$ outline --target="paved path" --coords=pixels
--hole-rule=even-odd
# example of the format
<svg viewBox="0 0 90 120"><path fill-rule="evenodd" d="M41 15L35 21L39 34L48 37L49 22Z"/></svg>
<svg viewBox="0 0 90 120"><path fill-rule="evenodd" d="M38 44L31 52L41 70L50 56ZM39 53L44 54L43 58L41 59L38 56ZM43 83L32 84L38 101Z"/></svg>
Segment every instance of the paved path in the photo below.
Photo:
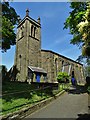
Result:
<svg viewBox="0 0 90 120"><path fill-rule="evenodd" d="M78 118L79 113L80 114L83 114L88 113L88 97L87 93L83 92L82 92L81 88L77 90L76 88L71 87L69 91L66 92L58 98L46 106L39 110L38 110L35 112L28 116L26 117L29 118Z"/></svg>

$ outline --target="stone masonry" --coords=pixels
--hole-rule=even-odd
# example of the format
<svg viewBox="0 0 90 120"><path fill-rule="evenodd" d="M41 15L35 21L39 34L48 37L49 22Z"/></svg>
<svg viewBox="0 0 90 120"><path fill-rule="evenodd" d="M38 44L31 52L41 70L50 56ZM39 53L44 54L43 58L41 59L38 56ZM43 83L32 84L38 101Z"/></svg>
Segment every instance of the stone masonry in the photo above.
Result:
<svg viewBox="0 0 90 120"><path fill-rule="evenodd" d="M57 82L57 78L56 80L58 72L67 72L68 74L68 75L72 76L72 72L74 71L74 76L78 83L84 82L83 69L83 65L66 57L52 51L48 50L41 50L41 58L42 62L41 67L45 69L46 70L48 74L47 73L47 77L50 83L51 81L49 80L52 80L52 82ZM48 64L45 64L46 63Z"/></svg>
<svg viewBox="0 0 90 120"><path fill-rule="evenodd" d="M29 16L29 11L27 8L26 13L26 15L23 20L19 19L19 23L17 29L16 46L15 62L14 66L15 65L19 72L18 73L16 77L16 80L24 82L27 81L28 77L28 70L29 70L28 66L31 66L44 69L47 73L47 82L57 82L57 80L56 78L59 71L66 72L70 75L72 75L72 71L74 71L75 77L78 82L84 81L83 80L83 65L75 61L71 60L71 59L49 50L41 50L41 29L40 18L36 21L30 17ZM34 78L31 78L35 80L35 76L34 74Z"/></svg>

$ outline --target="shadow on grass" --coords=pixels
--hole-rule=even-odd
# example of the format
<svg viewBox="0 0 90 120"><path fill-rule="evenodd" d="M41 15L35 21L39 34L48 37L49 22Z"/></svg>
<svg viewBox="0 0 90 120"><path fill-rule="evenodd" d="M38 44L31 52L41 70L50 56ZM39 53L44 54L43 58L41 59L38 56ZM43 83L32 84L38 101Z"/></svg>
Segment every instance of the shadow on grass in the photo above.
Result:
<svg viewBox="0 0 90 120"><path fill-rule="evenodd" d="M22 106L35 103L40 101L48 97L48 96L52 96L52 90L53 89L49 88L45 90L44 89L34 90L34 89L38 88L34 85L30 85L25 83L14 82L14 81L12 82L6 82L8 83L4 84L4 86L3 90L6 91L6 90L9 92L4 93L6 94L2 96L3 102L3 106L2 111L5 112L10 111L14 109L17 109L18 107L22 107ZM13 91L13 89L14 91L16 87L18 90L17 92ZM10 107L9 105L10 103Z"/></svg>
<svg viewBox="0 0 90 120"><path fill-rule="evenodd" d="M90 114L84 113L86 114L78 114L78 118L75 120L90 120Z"/></svg>
<svg viewBox="0 0 90 120"><path fill-rule="evenodd" d="M77 85L75 86L70 87L72 88L65 90L69 93L67 94L80 94L87 93L87 89L85 85Z"/></svg>

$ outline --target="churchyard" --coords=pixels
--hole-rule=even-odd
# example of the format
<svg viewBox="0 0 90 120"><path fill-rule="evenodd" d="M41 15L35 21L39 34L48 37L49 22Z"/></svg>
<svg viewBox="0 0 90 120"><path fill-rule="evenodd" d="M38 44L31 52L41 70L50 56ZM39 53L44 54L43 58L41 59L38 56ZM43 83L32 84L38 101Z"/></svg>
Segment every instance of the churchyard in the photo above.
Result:
<svg viewBox="0 0 90 120"><path fill-rule="evenodd" d="M2 99L0 99L0 102L2 102L2 105L0 107L2 108L2 112L0 112L0 115L6 115L10 113L12 113L16 111L18 111L23 108L29 106L34 105L36 103L53 96L60 92L64 89L67 89L68 88L70 84L59 84L59 85L58 89L56 89L52 90L50 86L49 86L42 88L43 87L39 88L36 85L24 83L18 82L11 81L13 82L7 82L3 83L2 90Z"/></svg>

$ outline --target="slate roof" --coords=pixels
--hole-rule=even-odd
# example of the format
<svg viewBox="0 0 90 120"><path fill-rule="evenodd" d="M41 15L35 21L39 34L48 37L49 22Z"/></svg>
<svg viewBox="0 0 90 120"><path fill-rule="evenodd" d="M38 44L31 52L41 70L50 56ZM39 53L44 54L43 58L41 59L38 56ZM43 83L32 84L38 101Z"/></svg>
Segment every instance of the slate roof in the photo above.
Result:
<svg viewBox="0 0 90 120"><path fill-rule="evenodd" d="M51 50L47 50L41 49L41 51L48 52L55 54L61 57L71 61L75 63L79 64L83 66L84 65L80 63L69 58L59 54L60 53L57 53Z"/></svg>
<svg viewBox="0 0 90 120"><path fill-rule="evenodd" d="M47 74L47 72L42 68L30 66L27 67L33 72L35 72Z"/></svg>

